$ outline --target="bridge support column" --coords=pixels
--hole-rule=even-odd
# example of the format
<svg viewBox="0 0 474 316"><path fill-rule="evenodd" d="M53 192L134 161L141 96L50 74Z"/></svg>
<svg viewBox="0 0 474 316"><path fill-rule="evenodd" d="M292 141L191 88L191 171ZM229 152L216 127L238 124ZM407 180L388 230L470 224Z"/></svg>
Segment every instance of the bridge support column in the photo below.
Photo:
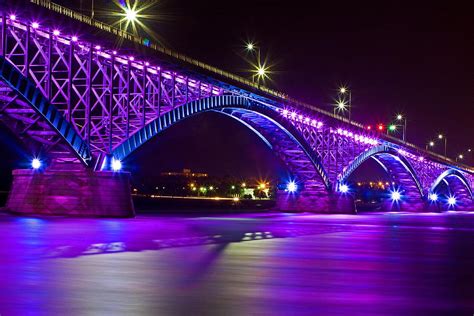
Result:
<svg viewBox="0 0 474 316"><path fill-rule="evenodd" d="M321 183L311 182L305 184L304 188L293 193L283 190L278 190L276 194L276 204L275 209L279 211L302 212L329 213L342 213L351 214L356 212L353 198L350 194L330 193Z"/></svg>
<svg viewBox="0 0 474 316"><path fill-rule="evenodd" d="M131 174L123 172L118 173L110 172L97 172L90 170L65 167L60 169L47 169L43 171L28 169L18 169L13 171L13 182L6 206L7 211L19 214L88 216L107 217L134 217L134 211L129 180Z"/></svg>

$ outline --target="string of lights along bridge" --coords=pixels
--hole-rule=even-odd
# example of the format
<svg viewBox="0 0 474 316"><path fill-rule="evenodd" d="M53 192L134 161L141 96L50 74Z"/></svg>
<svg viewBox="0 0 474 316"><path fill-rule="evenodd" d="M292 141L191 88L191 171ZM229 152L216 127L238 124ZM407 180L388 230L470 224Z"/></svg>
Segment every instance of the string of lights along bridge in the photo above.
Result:
<svg viewBox="0 0 474 316"><path fill-rule="evenodd" d="M96 33L80 36L71 31L55 29L30 15L37 6L32 4L22 12L2 12L1 22L0 55L1 122L28 148L32 158L31 169L16 169L7 208L15 212L66 214L90 214L106 216L129 216L133 214L126 160L129 155L168 128L179 122L202 113L214 112L240 123L258 136L263 146L268 146L287 168L289 176L281 181L276 194L276 209L321 212L354 212L354 187L348 179L366 160L373 160L385 170L394 184L384 204L386 210L422 211L427 210L473 210L474 169L386 134L371 129L344 117L297 102L242 79L201 69L198 62L190 59L189 66L181 59L150 49L146 55L110 48ZM61 14L87 22L81 15L48 2L49 14ZM111 27L101 29L121 35ZM406 127L406 120L401 116L396 118ZM341 92L351 98L348 89ZM53 197L61 191L61 199Z"/></svg>

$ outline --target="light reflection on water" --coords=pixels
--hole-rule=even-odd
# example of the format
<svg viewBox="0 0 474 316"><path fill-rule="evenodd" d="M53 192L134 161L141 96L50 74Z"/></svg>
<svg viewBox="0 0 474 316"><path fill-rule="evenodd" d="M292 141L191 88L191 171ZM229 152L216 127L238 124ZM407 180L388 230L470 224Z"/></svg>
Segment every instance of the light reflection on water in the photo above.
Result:
<svg viewBox="0 0 474 316"><path fill-rule="evenodd" d="M93 314L153 314L158 310L165 314L213 314L226 315L255 314L266 315L305 314L360 315L455 314L474 311L474 213L417 213L337 215L257 213L202 217L166 216L140 216L134 219L98 219L26 218L0 215L0 257L2 261L1 278L0 314L24 314L32 311L59 314L88 310Z"/></svg>

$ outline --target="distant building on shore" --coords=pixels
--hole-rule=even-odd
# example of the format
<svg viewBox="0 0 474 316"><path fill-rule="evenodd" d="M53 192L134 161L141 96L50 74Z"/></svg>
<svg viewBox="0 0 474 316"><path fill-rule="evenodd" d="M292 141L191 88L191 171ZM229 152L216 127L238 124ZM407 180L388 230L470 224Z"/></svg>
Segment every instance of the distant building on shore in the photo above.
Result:
<svg viewBox="0 0 474 316"><path fill-rule="evenodd" d="M162 176L186 177L189 178L207 178L209 174L205 173L201 173L191 172L191 169L183 169L183 171L181 172L162 172L161 175Z"/></svg>

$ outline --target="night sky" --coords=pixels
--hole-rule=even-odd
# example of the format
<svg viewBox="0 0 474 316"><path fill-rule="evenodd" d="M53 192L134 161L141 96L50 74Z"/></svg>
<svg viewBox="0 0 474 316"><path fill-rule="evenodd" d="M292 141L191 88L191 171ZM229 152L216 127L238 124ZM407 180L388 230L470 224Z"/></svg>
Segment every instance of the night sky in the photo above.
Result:
<svg viewBox="0 0 474 316"><path fill-rule="evenodd" d="M350 87L353 97L353 119L367 124L386 123L398 113L404 113L408 119L408 140L422 147L440 132L448 135L448 154L452 157L474 146L474 41L474 22L470 9L454 2L432 3L393 1L364 2L318 1L268 1L256 0L224 1L210 0L202 1L162 0L146 13L156 15L157 19L144 21L159 35L160 40L167 46L222 69L248 77L249 66L245 60L244 41L254 40L261 49L262 58L267 58L272 67L272 81L266 83L272 88L284 91L293 97L332 111L332 104L339 85L344 84ZM280 172L281 165L255 136L237 124L215 114L205 114L168 130L162 137L152 141L128 160L131 167L148 170L148 164L158 170L179 170L186 167L217 174L247 174ZM111 2L96 0L96 18L106 20L105 13L118 8ZM79 9L79 1L59 1L74 9ZM159 158L159 164L149 158L151 153ZM83 0L84 8L91 2ZM465 162L474 163L471 156Z"/></svg>

